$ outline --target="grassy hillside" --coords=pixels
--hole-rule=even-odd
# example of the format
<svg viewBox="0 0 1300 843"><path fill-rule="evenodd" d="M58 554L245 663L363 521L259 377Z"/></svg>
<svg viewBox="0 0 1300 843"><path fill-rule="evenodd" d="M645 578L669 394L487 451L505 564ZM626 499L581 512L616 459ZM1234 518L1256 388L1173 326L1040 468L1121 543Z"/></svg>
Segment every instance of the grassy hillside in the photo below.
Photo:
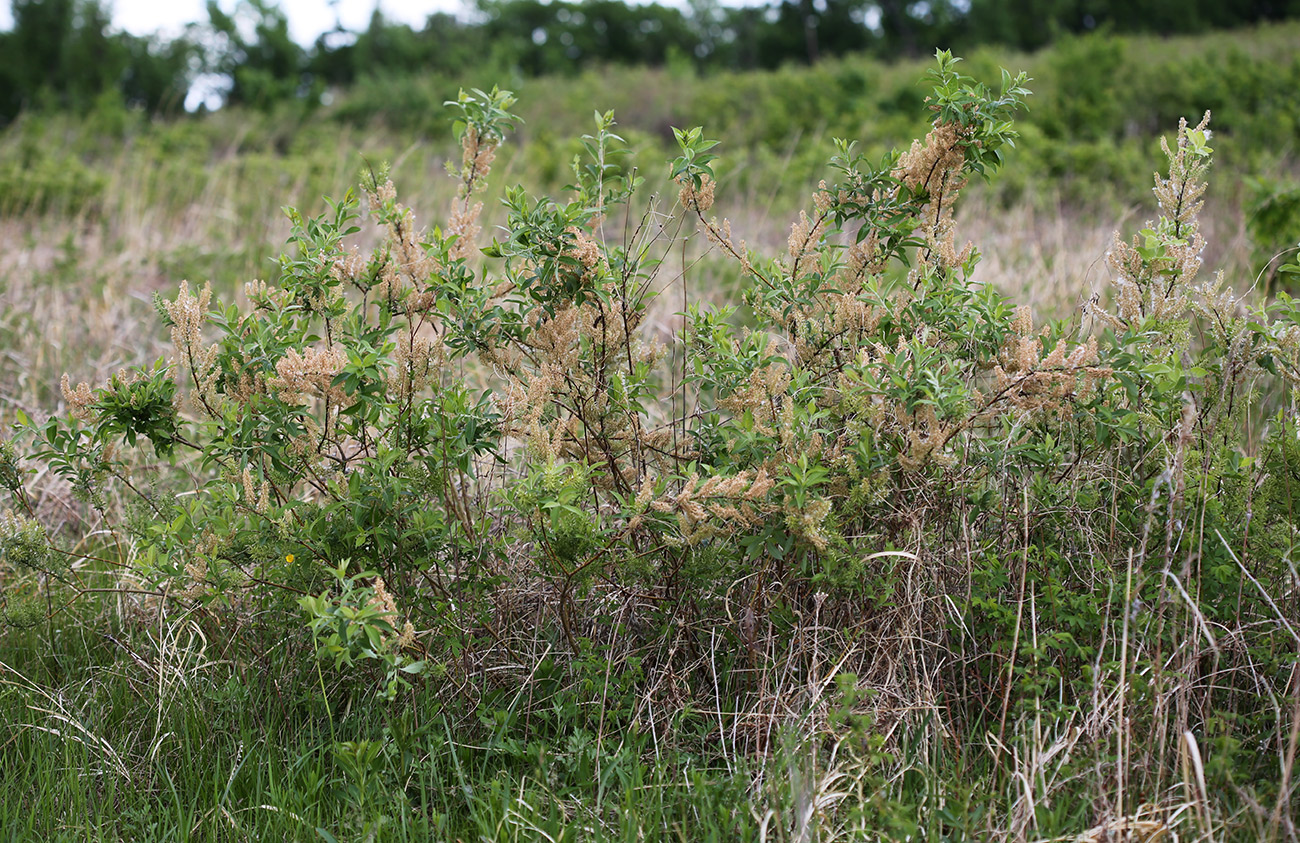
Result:
<svg viewBox="0 0 1300 843"><path fill-rule="evenodd" d="M92 300L144 318L148 296L188 277L230 292L247 278L262 277L288 230L281 205L318 210L323 196L342 196L364 166L391 162L405 197L426 215L445 207L453 185L442 175L452 127L442 104L464 85L515 87L523 120L515 142L505 146L495 190L517 181L538 190L563 187L593 109L613 109L642 175L659 184L671 145L670 127L702 125L722 142L720 201L752 243L784 241L789 217L826 173L834 136L854 139L873 157L916 136L925 123L920 63L895 65L851 59L769 73L723 74L617 69L559 80L376 78L310 114L233 111L172 123L153 123L109 105L83 116L28 115L0 136L0 223L11 244L0 264L16 312L31 312L26 296L66 313L89 307L85 288L103 291ZM1192 38L1073 39L1032 57L983 51L967 59L968 73L995 82L999 66L1029 71L1035 93L1017 123L1022 134L1009 169L980 193L966 219L973 241L999 244L985 277L1047 301L1054 315L1077 299L1083 278L1066 279L1039 253L1070 249L1075 267L1099 257L1116 221L1151 215L1150 175L1159 164L1158 134L1213 108L1219 173L1208 212L1213 263L1246 273L1300 235L1284 200L1280 220L1256 233L1246 223L1270 199L1285 200L1293 180L1297 119L1291 100L1300 71L1294 56L1300 27L1290 25ZM41 348L24 348L25 328L13 325L11 346L27 360L56 355L39 379L104 358L97 371L122 362L96 330L80 352L53 338ZM121 319L86 311L79 325ZM490 220L500 193L486 198ZM48 397L35 382L25 395Z"/></svg>

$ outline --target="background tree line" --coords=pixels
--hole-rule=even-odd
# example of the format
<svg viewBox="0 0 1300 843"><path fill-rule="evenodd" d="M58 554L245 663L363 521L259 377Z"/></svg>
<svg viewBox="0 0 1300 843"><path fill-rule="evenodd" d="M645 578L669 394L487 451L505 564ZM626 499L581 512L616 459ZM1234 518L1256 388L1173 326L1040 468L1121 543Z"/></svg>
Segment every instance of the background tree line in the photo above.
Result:
<svg viewBox="0 0 1300 843"><path fill-rule="evenodd" d="M470 69L495 68L524 77L570 73L592 64L679 65L697 70L772 68L791 63L812 64L825 57L865 51L883 58L928 53L937 45L965 50L987 43L1029 50L1040 48L1057 36L1105 28L1120 33L1180 34L1300 16L1299 0L791 0L731 8L713 0L689 0L685 6L626 4L620 0L476 0L468 15L434 14L419 31L375 13L363 32L334 29L306 47L292 41L285 14L271 0L242 0L231 14L209 0L207 18L173 40L114 31L106 0L12 0L13 29L0 33L0 123L11 121L23 108L83 110L103 100L162 114L179 112L195 79L206 73L221 81L223 102L264 107L291 100L313 103L328 86L346 87L366 77L417 74L459 75Z"/></svg>

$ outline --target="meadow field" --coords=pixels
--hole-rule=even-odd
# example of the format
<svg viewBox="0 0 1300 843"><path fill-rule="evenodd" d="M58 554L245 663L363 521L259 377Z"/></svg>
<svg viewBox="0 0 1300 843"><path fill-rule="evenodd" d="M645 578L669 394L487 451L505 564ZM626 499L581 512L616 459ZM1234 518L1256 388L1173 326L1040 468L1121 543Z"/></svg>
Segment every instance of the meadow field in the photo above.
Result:
<svg viewBox="0 0 1300 843"><path fill-rule="evenodd" d="M105 101L84 113L28 111L0 131L0 639L0 840L1297 841L1300 725L1299 433L1295 390L1300 382L1300 104L1300 24L1280 24L1197 36L1069 36L1032 55L992 49L888 63L852 56L765 72L604 67L563 78L374 76L310 108L296 102L163 120Z"/></svg>

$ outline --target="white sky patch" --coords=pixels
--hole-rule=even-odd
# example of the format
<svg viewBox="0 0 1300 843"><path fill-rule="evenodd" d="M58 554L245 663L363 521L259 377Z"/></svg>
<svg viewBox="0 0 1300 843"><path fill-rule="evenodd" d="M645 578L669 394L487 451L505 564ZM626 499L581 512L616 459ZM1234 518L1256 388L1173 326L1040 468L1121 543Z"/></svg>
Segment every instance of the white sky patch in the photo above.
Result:
<svg viewBox="0 0 1300 843"><path fill-rule="evenodd" d="M408 24L417 30L422 29L428 16L437 12L463 12L462 0L338 0L335 8L326 0L283 0L278 5L283 9L289 21L291 35L299 44L310 45L321 34L332 29L340 22L345 29L359 32L367 27L377 5L389 20ZM140 36L158 32L167 37L178 35L188 23L207 20L205 0L109 0L114 26ZM13 24L11 0L0 0L0 29L11 29ZM236 0L219 0L219 6L226 12L234 11Z"/></svg>

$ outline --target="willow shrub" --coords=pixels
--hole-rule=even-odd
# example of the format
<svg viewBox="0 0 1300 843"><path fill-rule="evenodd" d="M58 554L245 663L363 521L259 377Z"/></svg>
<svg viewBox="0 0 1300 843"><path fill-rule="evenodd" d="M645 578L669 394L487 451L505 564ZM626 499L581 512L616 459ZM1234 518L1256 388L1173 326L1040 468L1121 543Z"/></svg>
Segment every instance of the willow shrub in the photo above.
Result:
<svg viewBox="0 0 1300 843"><path fill-rule="evenodd" d="M1197 213L1212 150L1207 126L1181 124L1156 187L1161 216L1106 255L1112 281L1073 321L1036 324L1030 311L972 279L980 254L957 239L952 212L963 184L996 171L1016 137L1011 118L1028 94L1022 74L993 91L958 74L954 57L938 53L927 137L873 162L839 142L833 183L822 183L792 228L784 255L760 254L713 216L715 145L698 129L679 132L672 207L645 196L608 114L599 115L561 199L507 191L507 225L486 238L476 198L512 125L510 94L473 92L452 103L461 144L458 197L444 226L422 229L381 171L314 220L289 211L295 229L274 283L250 282L243 307L186 286L158 308L176 349L172 357L97 386L64 382L66 411L18 431L32 463L7 449L2 477L15 499L3 533L13 615L43 576L77 582L64 560L88 552L41 527L23 481L32 464L65 476L108 521L134 587L213 616L268 617L358 681L392 697L411 688L488 719L564 713L571 726L664 730L718 749L768 747L774 724L798 722L835 730L847 720L826 716L832 698L850 702L878 726L936 724L974 741L1049 709L1065 723L1117 698L1157 736L1133 760L1168 758L1185 730L1265 771L1284 738L1279 712L1294 655L1296 511L1291 483L1300 473L1292 390L1300 373L1298 308L1287 298L1261 309L1238 298L1224 277L1202 277ZM683 296L695 264L673 265L693 227L744 281L744 302L717 308L686 300L679 335L647 328L655 298ZM355 246L363 211L380 234L373 250ZM1113 727L1087 722L1100 745Z"/></svg>

